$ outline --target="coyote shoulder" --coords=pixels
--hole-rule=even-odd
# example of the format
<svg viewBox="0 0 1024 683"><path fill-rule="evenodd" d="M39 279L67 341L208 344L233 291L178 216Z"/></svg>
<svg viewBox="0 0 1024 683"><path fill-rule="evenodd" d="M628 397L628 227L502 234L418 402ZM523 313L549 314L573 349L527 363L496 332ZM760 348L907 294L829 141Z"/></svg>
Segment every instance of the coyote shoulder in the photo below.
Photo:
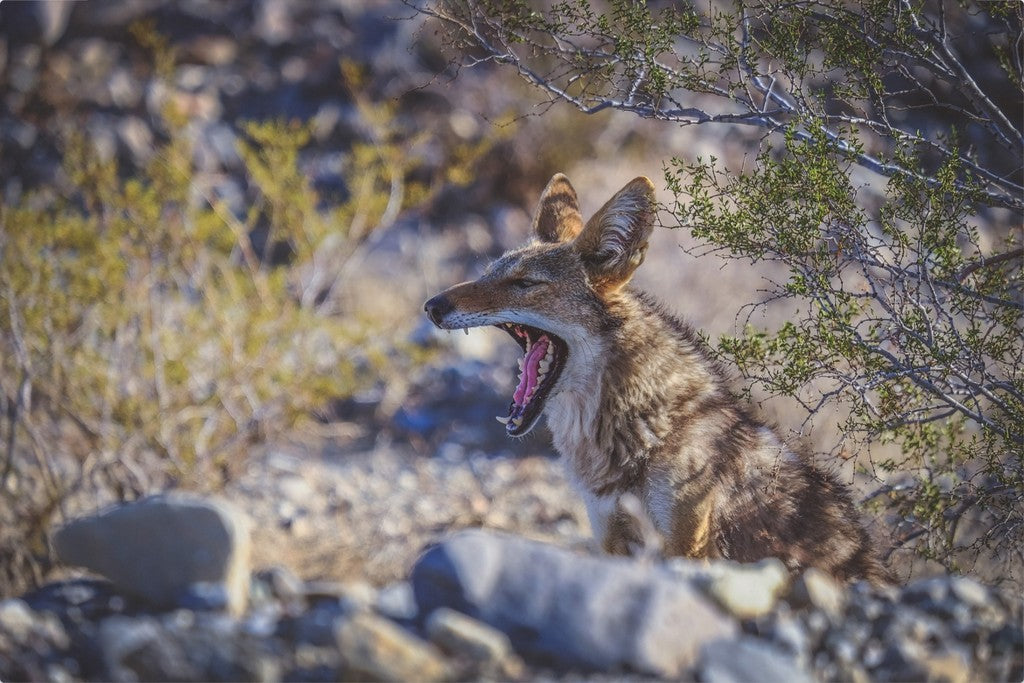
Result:
<svg viewBox="0 0 1024 683"><path fill-rule="evenodd" d="M775 555L793 569L815 566L842 580L861 578L884 583L889 574L876 558L847 491L834 477L812 465L733 396L722 371L707 357L696 334L649 297L626 286L644 257L655 218L654 185L644 177L629 182L584 225L573 186L559 173L544 189L534 219L534 241L495 260L478 280L457 284L426 302L427 315L438 327L453 329L492 325L507 331L523 350L520 375L507 415L498 418L510 436L523 436L545 413L553 439L585 501L594 534L609 553L626 553L639 541L636 520L618 501L623 494L634 494L664 539L666 553L698 558L725 558L745 562Z"/></svg>

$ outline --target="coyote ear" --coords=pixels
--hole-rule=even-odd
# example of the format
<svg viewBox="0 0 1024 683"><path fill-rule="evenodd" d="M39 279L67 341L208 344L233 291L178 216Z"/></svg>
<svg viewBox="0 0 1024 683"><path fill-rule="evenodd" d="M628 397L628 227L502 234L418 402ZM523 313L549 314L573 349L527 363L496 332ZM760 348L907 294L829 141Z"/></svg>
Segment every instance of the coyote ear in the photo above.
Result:
<svg viewBox="0 0 1024 683"><path fill-rule="evenodd" d="M536 210L533 228L536 235L541 241L555 243L571 240L579 233L583 226L582 217L579 210L576 192L565 175L558 173L552 177L542 193Z"/></svg>
<svg viewBox="0 0 1024 683"><path fill-rule="evenodd" d="M647 177L637 177L613 196L588 222L575 242L576 248L580 255L595 287L602 290L615 290L627 283L635 270L643 261L656 212L656 206L653 183Z"/></svg>

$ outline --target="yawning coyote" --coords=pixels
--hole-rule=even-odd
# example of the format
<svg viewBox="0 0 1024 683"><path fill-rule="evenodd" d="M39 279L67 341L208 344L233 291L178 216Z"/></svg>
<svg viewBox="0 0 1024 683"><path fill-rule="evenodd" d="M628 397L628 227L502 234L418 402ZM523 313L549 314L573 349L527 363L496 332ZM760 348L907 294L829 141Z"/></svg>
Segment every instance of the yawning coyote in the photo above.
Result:
<svg viewBox="0 0 1024 683"><path fill-rule="evenodd" d="M792 569L816 565L839 579L866 578L876 582L889 581L888 572L876 558L847 491L833 476L819 469L795 451L732 395L722 372L705 354L697 335L646 295L626 286L645 254L655 215L654 187L648 178L636 178L619 191L584 226L574 189L561 173L544 188L534 220L534 241L495 260L478 280L457 284L426 302L426 314L440 328L453 329L492 325L507 331L524 350L520 377L506 417L498 417L512 437L526 434L545 413L553 439L585 501L594 533L609 553L626 553L638 540L636 518L618 504L623 493L633 493L663 537L667 554L752 561L769 556L779 557Z"/></svg>

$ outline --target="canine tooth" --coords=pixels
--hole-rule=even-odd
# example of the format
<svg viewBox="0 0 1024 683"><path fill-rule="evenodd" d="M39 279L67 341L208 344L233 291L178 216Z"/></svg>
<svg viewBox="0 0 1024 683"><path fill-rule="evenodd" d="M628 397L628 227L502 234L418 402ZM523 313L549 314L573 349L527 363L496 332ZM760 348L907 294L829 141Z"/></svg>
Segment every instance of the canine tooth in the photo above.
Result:
<svg viewBox="0 0 1024 683"><path fill-rule="evenodd" d="M495 416L495 419L500 423L504 425L507 425L510 420L510 417Z"/></svg>
<svg viewBox="0 0 1024 683"><path fill-rule="evenodd" d="M521 417L517 417L515 418L511 418L510 422L514 425L513 426L517 427L521 426L522 422L523 421Z"/></svg>
<svg viewBox="0 0 1024 683"><path fill-rule="evenodd" d="M468 328L463 328L464 333L468 336L469 335L469 331Z"/></svg>

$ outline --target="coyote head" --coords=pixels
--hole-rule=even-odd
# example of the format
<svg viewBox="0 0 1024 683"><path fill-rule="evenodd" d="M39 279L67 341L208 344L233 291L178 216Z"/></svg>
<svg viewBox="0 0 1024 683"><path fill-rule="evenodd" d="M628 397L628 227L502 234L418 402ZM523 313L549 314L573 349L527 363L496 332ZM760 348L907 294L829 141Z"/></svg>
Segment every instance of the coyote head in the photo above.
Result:
<svg viewBox="0 0 1024 683"><path fill-rule="evenodd" d="M507 331L523 350L519 380L511 401L508 416L498 418L511 436L522 436L534 427L550 397L571 387L582 389L587 375L600 371L603 340L615 332L616 317L608 312L619 300L619 293L644 258L655 215L654 187L646 177L636 178L619 191L584 225L573 186L563 174L553 176L540 197L533 224L534 239L522 248L508 252L491 264L479 279L455 285L427 301L424 308L431 321L443 330L493 325Z"/></svg>

